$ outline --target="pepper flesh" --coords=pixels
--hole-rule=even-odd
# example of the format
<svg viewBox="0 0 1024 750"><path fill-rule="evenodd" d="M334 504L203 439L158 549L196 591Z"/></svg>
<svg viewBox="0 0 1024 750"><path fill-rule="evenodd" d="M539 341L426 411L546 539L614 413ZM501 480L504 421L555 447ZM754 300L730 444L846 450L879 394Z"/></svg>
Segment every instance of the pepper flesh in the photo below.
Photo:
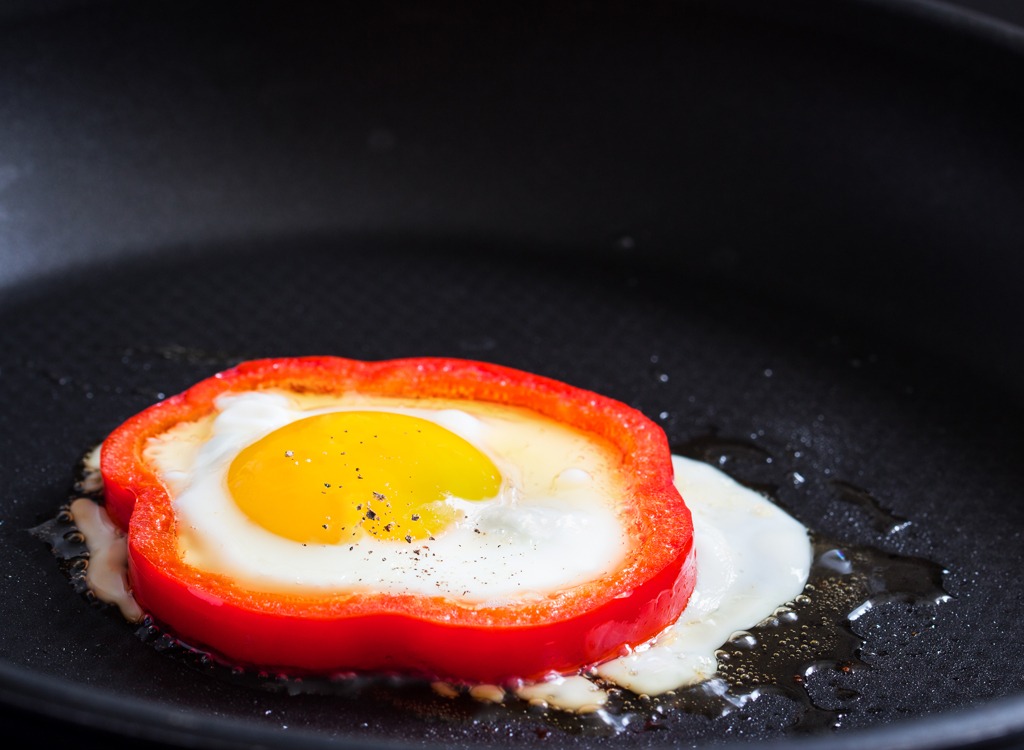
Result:
<svg viewBox="0 0 1024 750"><path fill-rule="evenodd" d="M502 682L516 678L535 679L551 672L569 673L618 655L651 638L677 619L691 595L696 575L691 514L673 484L671 457L664 432L639 412L619 402L551 379L495 365L454 359L424 358L369 362L330 357L254 360L217 374L129 419L105 440L101 456L107 511L129 535L129 570L134 594L142 608L190 645L211 649L232 663L285 670L295 674L358 671L400 672L463 682ZM367 395L483 401L524 407L606 440L621 454L621 470L628 479L623 516L633 547L623 564L609 576L552 593L542 600L485 606L451 597L377 592L264 592L184 564L178 549L172 498L143 456L148 440L182 422L194 421L216 412L214 400L221 394L269 388L306 393L360 392Z"/></svg>

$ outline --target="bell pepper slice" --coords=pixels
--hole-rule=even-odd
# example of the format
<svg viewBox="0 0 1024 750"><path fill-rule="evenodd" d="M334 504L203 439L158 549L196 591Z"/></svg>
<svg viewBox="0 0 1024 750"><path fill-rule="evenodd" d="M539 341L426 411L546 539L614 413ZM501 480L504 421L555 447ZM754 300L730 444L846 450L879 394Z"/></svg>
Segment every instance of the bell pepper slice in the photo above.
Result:
<svg viewBox="0 0 1024 750"><path fill-rule="evenodd" d="M441 358L420 358L367 362L331 357L303 357L250 361L213 376L125 421L103 444L101 458L107 511L129 535L129 571L133 592L141 607L187 644L211 650L234 664L276 669L294 674L387 671L458 681L499 683L514 679L536 679L550 672L569 673L613 657L653 637L679 617L694 587L696 573L691 515L674 485L670 451L663 431L639 412L615 400L547 378L492 364ZM193 421L215 412L214 400L221 394L270 388L319 393L357 392L388 397L466 399L524 407L608 441L621 455L621 470L627 478L627 496L621 499L633 548L620 568L608 577L561 590L542 600L487 607L446 596L353 592L270 594L185 564L179 554L171 495L142 456L148 440L181 422Z"/></svg>

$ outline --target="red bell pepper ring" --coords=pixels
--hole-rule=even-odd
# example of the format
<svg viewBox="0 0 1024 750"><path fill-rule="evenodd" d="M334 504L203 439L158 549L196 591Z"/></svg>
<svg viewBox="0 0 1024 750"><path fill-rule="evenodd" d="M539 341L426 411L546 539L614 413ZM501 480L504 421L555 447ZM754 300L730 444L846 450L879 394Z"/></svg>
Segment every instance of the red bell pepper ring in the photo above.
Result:
<svg viewBox="0 0 1024 750"><path fill-rule="evenodd" d="M133 592L141 607L186 643L213 651L232 663L277 669L294 674L387 671L465 682L501 683L515 678L536 679L550 672L569 673L616 656L654 636L679 617L694 587L696 572L690 511L674 486L670 452L664 432L641 413L617 401L554 380L495 365L453 359L427 358L366 362L330 357L253 360L214 376L141 412L116 429L103 444L101 463L108 513L129 535L129 569ZM543 600L484 607L452 597L361 591L266 593L185 564L179 555L171 496L142 456L148 440L181 422L196 420L215 412L214 399L223 393L269 388L321 393L358 392L381 396L485 401L524 407L609 441L621 455L621 472L629 478L624 517L634 546L621 567L609 576L555 592Z"/></svg>

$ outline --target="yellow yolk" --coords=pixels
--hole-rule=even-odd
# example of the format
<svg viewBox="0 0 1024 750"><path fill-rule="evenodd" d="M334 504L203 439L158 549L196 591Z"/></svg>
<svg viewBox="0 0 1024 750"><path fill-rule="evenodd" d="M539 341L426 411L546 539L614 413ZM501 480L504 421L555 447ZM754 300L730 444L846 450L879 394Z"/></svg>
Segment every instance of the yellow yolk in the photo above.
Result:
<svg viewBox="0 0 1024 750"><path fill-rule="evenodd" d="M489 458L460 436L430 421L408 415L376 411L340 411L308 417L278 429L241 451L228 469L228 487L235 504L256 523L279 536L306 543L336 544L369 534L377 538L410 542L432 536L454 520L457 512L443 501L452 496L468 500L484 500L499 494L501 474Z"/></svg>

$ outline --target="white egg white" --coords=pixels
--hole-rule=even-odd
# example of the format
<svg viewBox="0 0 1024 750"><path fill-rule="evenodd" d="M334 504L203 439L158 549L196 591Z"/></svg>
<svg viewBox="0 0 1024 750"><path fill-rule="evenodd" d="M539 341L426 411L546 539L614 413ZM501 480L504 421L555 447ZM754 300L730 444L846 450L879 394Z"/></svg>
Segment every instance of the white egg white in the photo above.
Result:
<svg viewBox="0 0 1024 750"><path fill-rule="evenodd" d="M763 496L743 486L710 465L674 455L675 483L692 513L697 562L697 582L687 606L677 622L629 655L603 662L595 671L601 678L638 694L656 695L711 679L719 668L715 653L735 633L751 628L774 614L777 608L801 594L808 577L812 560L812 549L806 528ZM527 686L519 691L520 697L530 701L542 694L546 704L567 710L598 709L608 697L587 693L583 707L578 683L555 677L539 686Z"/></svg>

